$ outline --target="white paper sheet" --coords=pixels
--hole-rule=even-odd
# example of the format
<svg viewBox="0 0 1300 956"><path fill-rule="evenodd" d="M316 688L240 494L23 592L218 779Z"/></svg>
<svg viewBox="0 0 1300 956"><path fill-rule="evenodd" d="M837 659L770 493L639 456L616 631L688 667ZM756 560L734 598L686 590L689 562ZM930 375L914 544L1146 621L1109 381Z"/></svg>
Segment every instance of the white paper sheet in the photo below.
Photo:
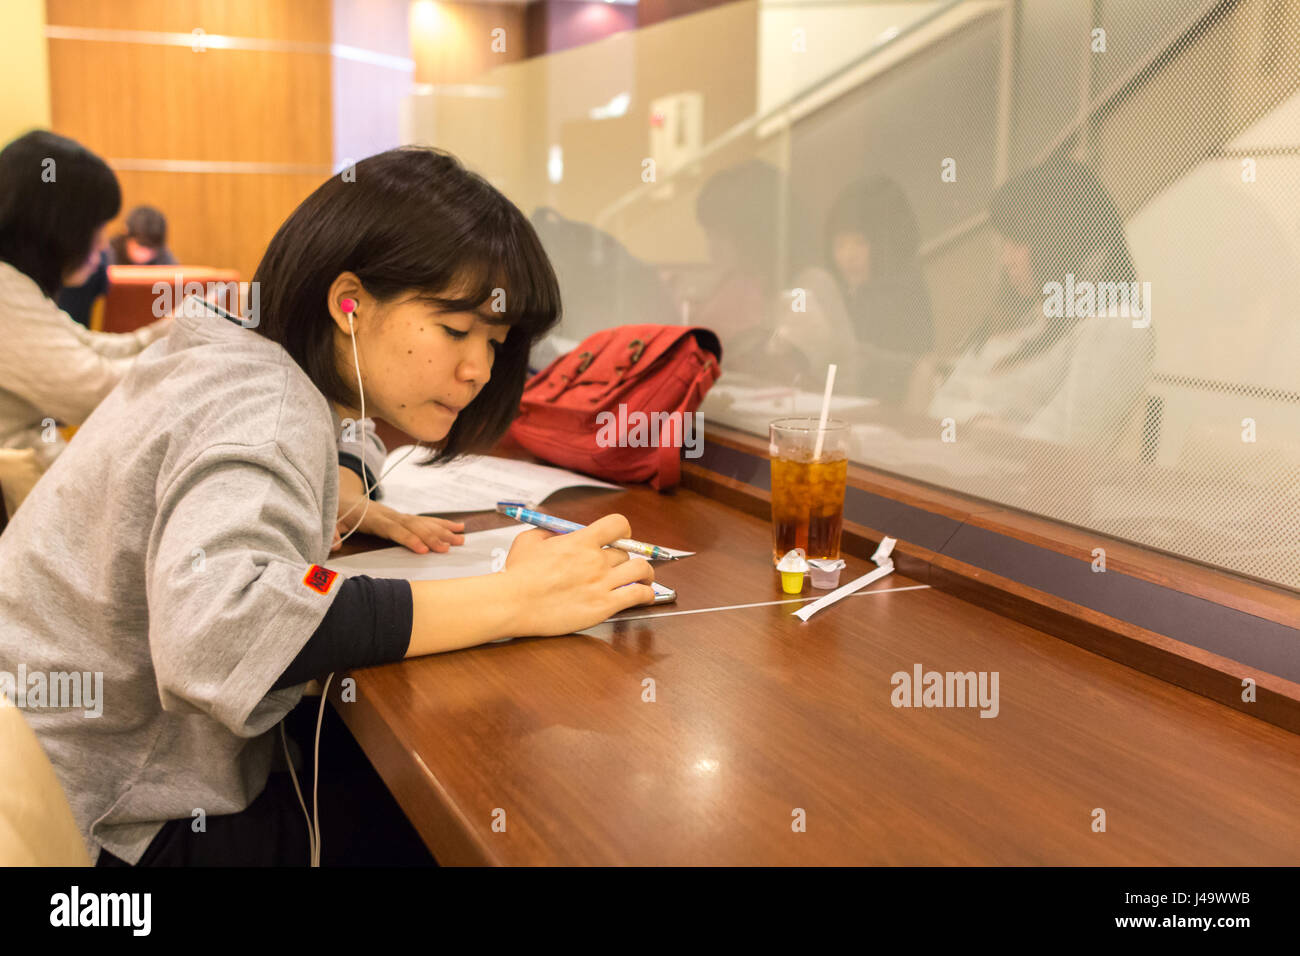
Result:
<svg viewBox="0 0 1300 956"><path fill-rule="evenodd" d="M416 554L403 547L393 547L327 560L326 566L347 576L360 574L410 580L442 580L486 574L500 569L499 563L494 567L494 551L500 550L499 560L503 561L515 537L530 526L520 523L500 528L465 534L465 545L453 545L447 553Z"/></svg>
<svg viewBox="0 0 1300 956"><path fill-rule="evenodd" d="M619 489L618 485L581 475L564 469L490 456L467 456L443 466L420 467L417 463L428 454L418 449L388 471L412 446L404 446L391 452L385 463L382 487L384 504L399 511L415 514L494 510L498 501L518 501L539 504L557 491L571 487L591 487Z"/></svg>

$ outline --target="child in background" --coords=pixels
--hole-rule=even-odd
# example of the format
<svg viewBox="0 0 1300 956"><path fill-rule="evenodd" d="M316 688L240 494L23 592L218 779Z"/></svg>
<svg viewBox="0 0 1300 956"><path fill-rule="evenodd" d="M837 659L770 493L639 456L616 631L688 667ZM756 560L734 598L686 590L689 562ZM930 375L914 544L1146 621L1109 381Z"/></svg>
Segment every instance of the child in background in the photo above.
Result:
<svg viewBox="0 0 1300 956"><path fill-rule="evenodd" d="M142 205L134 208L128 215L125 222L126 232L114 238L109 245L111 264L150 266L176 264L177 260L166 246L167 228L166 220L162 213L153 207Z"/></svg>
<svg viewBox="0 0 1300 956"><path fill-rule="evenodd" d="M107 293L109 283L108 266L120 264L149 266L177 264L177 260L166 247L166 221L161 212L149 206L138 206L129 213L126 220L126 232L110 241L106 250L100 252L98 264L86 281L78 285L65 285L58 294L57 305L82 326L89 327L91 314L95 301Z"/></svg>

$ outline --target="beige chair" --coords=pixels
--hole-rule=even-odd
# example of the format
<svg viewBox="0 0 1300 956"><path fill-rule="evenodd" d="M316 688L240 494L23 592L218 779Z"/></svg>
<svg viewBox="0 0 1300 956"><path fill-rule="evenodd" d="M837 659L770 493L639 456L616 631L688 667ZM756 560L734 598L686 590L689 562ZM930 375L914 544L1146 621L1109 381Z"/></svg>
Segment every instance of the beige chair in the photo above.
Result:
<svg viewBox="0 0 1300 956"><path fill-rule="evenodd" d="M4 511L10 519L40 477L43 472L39 464L34 451L27 449L18 450L0 449L0 492L3 496Z"/></svg>
<svg viewBox="0 0 1300 956"><path fill-rule="evenodd" d="M0 767L5 769L0 775L0 866L51 866L90 865L87 851L67 801L53 769L19 709L0 699ZM6 513L12 515L41 474L33 451L0 450L0 487Z"/></svg>
<svg viewBox="0 0 1300 956"><path fill-rule="evenodd" d="M0 703L0 766L5 770L0 776L0 866L89 866L90 862L85 844L77 827L70 807L52 766L19 709L7 703Z"/></svg>

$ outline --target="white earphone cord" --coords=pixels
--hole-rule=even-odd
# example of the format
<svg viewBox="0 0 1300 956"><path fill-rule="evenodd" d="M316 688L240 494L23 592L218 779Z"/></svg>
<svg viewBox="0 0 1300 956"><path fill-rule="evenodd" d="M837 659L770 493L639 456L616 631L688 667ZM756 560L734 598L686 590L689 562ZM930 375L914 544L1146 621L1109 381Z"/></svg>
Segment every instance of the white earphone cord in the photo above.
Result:
<svg viewBox="0 0 1300 956"><path fill-rule="evenodd" d="M385 468L376 482L375 488L381 487L383 481L391 471L403 462L416 450L423 447L422 442L418 442L405 453L401 457ZM346 511L340 515L338 520L342 521L348 517L362 502L357 502ZM349 535L357 529L355 527L347 533ZM341 537L346 539L346 535Z"/></svg>
<svg viewBox="0 0 1300 956"><path fill-rule="evenodd" d="M364 440L365 405L364 390L359 365L359 357L355 338L354 321L355 310L348 312L350 338L360 400L360 420L359 424L362 429L362 442L364 450ZM348 532L340 537L340 543L345 540L355 532L363 521L369 507L371 491L367 470L364 463L364 455L362 455L362 475L365 492L364 501L365 505L357 522Z"/></svg>
<svg viewBox="0 0 1300 956"><path fill-rule="evenodd" d="M288 746L287 735L281 721L281 736L285 754L295 791L307 822L309 847L309 865L319 868L321 858L321 839L318 807L319 751L323 714L327 699L328 688L334 675L332 671L326 678L322 691L316 726L313 761L313 780L312 787L313 803L312 812L308 813L302 791L299 785ZM361 423L365 421L365 400L355 336L353 313L349 312L349 328L360 400ZM367 470L362 455L362 473L365 492L365 506L357 523L345 534L340 537L340 541L345 540L359 528L369 506L372 489L369 483ZM407 453L384 470L377 480L377 485L382 483L387 474L421 445L418 441ZM342 521L356 509L355 504L337 520Z"/></svg>
<svg viewBox="0 0 1300 956"><path fill-rule="evenodd" d="M319 748L324 709L327 700L328 688L334 676L332 672L327 678L322 689L320 706L318 710L313 757L313 782L312 786L313 804L312 813L308 813L302 791L298 781L289 747L283 719L280 725L282 743L292 782L307 824L309 848L309 867L320 867L321 843L318 804L319 760Z"/></svg>
<svg viewBox="0 0 1300 956"><path fill-rule="evenodd" d="M349 327L360 401L361 426L363 430L363 446L364 440L365 400L353 325L353 313L349 313ZM363 481L365 488L365 507L357 523L345 534L340 537L340 543L356 531L364 519L370 500L372 489L368 482L368 475L364 463L364 456L362 456ZM417 442L403 456L384 469L377 481L377 486L382 484L384 478L418 448L422 447L422 442ZM339 517L339 521L345 520L361 502L354 504Z"/></svg>

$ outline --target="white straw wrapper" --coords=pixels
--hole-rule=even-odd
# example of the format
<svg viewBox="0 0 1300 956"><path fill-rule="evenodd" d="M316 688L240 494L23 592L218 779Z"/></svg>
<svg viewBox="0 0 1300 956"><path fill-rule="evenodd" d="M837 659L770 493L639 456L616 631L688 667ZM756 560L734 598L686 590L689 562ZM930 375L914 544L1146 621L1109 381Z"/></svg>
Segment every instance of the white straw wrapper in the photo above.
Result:
<svg viewBox="0 0 1300 956"><path fill-rule="evenodd" d="M890 556L897 539L885 536L871 559L879 566L874 570L844 585L817 601L794 612L794 616L799 616L805 623L813 614L837 601L886 576L895 569Z"/></svg>

